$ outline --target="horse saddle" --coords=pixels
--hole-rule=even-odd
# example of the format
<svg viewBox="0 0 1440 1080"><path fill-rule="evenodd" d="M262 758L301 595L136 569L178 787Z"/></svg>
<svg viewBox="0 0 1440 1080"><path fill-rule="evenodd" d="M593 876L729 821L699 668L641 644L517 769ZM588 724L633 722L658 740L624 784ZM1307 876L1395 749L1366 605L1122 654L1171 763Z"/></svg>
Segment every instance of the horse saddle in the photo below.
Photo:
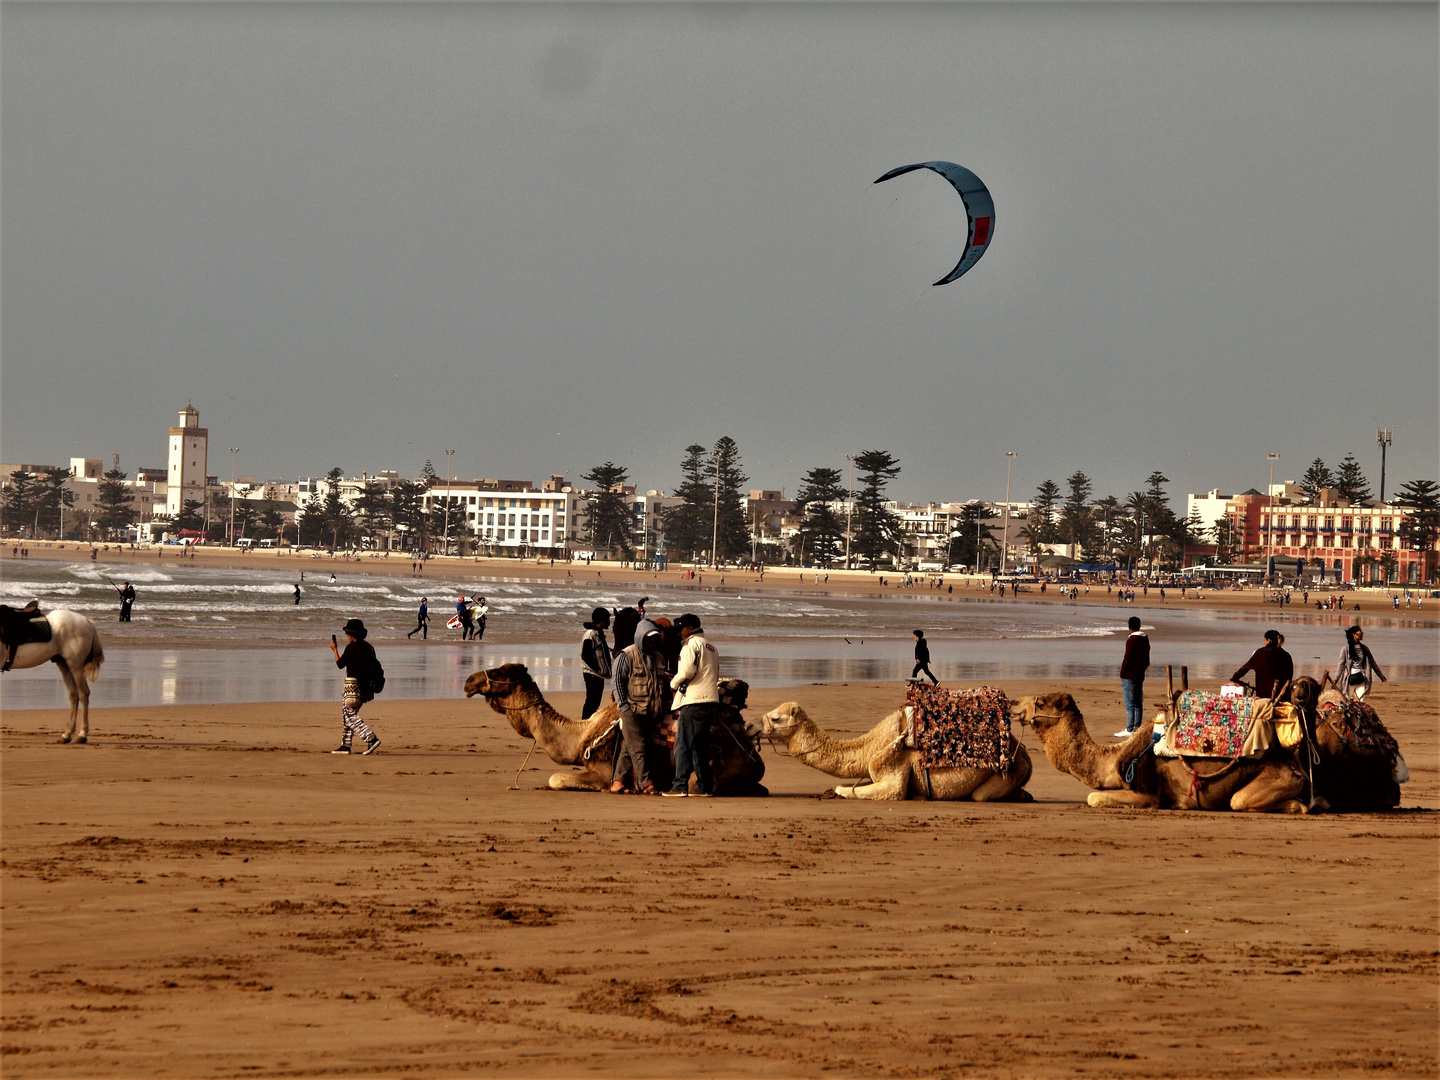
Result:
<svg viewBox="0 0 1440 1080"><path fill-rule="evenodd" d="M0 605L0 627L5 643L17 648L21 645L36 642L48 642L52 640L53 631L46 615Z"/></svg>

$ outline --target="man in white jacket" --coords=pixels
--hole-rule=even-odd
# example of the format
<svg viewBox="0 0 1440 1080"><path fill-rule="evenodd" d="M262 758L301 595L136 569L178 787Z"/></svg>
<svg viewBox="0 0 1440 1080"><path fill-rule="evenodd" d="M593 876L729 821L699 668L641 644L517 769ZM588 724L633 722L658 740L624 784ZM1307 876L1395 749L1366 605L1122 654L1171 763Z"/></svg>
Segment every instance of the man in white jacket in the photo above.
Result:
<svg viewBox="0 0 1440 1080"><path fill-rule="evenodd" d="M719 669L718 652L706 639L698 616L687 612L675 621L683 642L671 688L677 692L673 705L679 709L675 748L675 776L671 790L661 793L672 797L686 797L689 793L689 777L693 771L696 779L696 795L704 797L713 794L713 779L710 774L707 738L711 717L719 702Z"/></svg>

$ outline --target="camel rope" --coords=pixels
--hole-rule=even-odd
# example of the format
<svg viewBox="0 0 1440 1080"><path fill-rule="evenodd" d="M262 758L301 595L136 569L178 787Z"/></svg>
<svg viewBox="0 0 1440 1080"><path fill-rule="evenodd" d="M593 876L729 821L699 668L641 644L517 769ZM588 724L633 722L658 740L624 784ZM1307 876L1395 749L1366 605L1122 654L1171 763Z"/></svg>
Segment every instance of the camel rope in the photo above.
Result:
<svg viewBox="0 0 1440 1080"><path fill-rule="evenodd" d="M514 782L507 790L519 790L519 779L526 767L537 744L538 740L532 739L532 745L516 775Z"/></svg>

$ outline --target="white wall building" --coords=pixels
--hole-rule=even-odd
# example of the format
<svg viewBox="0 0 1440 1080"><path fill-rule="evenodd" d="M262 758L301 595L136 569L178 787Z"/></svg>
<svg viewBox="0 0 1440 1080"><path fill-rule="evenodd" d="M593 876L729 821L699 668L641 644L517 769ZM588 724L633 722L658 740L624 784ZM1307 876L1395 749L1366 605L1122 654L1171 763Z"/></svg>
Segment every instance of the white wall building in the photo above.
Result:
<svg viewBox="0 0 1440 1080"><path fill-rule="evenodd" d="M584 497L570 489L556 492L534 491L499 491L474 485L451 484L448 489L439 484L422 496L425 510L443 510L448 495L452 520L462 520L464 532L487 552L559 557L577 540L577 510Z"/></svg>
<svg viewBox="0 0 1440 1080"><path fill-rule="evenodd" d="M169 454L165 513L173 517L180 515L186 502L193 501L203 504L206 499L208 430L198 425L198 411L189 403L179 414L179 425L169 428Z"/></svg>

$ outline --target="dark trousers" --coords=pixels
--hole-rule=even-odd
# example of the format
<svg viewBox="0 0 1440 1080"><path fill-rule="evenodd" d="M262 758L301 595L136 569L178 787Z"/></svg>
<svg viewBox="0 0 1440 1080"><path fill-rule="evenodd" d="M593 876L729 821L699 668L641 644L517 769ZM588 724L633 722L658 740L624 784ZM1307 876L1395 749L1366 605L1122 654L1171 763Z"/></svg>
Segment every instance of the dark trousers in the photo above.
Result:
<svg viewBox="0 0 1440 1080"><path fill-rule="evenodd" d="M713 781L710 774L708 736L709 724L714 707L713 702L683 706L678 712L675 751L675 775L671 790L687 792L690 773L695 773L697 793L707 794L713 792Z"/></svg>
<svg viewBox="0 0 1440 1080"><path fill-rule="evenodd" d="M428 618L422 618L417 621L417 627L407 634L407 638L412 637L415 632L422 632L422 639L428 640Z"/></svg>
<svg viewBox="0 0 1440 1080"><path fill-rule="evenodd" d="M584 672L583 677L586 693L585 701L581 716L582 720L587 719L595 713L602 703L606 680L601 677Z"/></svg>
<svg viewBox="0 0 1440 1080"><path fill-rule="evenodd" d="M934 684L938 685L938 680L929 667L928 661L923 662L917 661L912 671L911 680L915 680L918 675L922 672L930 678Z"/></svg>
<svg viewBox="0 0 1440 1080"><path fill-rule="evenodd" d="M120 609L119 620L127 622L132 621L131 614L131 603L122 601Z"/></svg>

